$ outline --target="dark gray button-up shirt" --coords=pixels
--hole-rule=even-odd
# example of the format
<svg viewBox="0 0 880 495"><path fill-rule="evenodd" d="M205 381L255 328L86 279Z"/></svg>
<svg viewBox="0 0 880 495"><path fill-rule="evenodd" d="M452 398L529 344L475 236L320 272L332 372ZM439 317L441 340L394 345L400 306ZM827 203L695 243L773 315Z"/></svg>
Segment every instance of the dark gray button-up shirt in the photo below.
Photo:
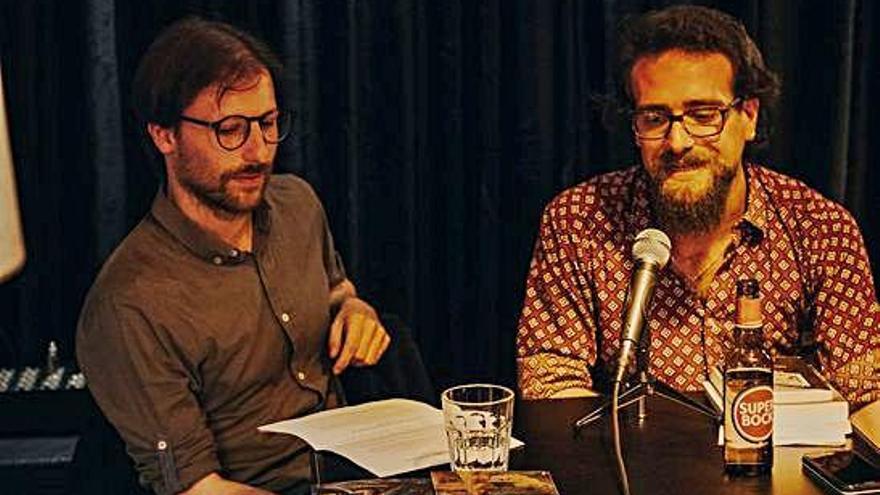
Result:
<svg viewBox="0 0 880 495"><path fill-rule="evenodd" d="M323 409L328 399L330 377L326 346L330 317L329 290L345 278L321 204L308 184L294 176L272 176L262 205L254 213L253 253L241 252L196 226L160 191L151 210L108 259L88 295L80 319L77 337L77 355L98 405L122 435L144 482L161 494L182 490L211 472L277 492L308 479L307 447L295 437L257 432L260 425Z"/></svg>

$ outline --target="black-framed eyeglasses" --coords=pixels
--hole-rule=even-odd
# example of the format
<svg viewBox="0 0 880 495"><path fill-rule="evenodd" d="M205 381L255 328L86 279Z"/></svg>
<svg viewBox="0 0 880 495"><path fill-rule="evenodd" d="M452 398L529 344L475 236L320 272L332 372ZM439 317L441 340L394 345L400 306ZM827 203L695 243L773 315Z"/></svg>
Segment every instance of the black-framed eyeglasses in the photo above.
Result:
<svg viewBox="0 0 880 495"><path fill-rule="evenodd" d="M250 117L239 115L231 115L213 122L206 121L180 114L180 120L213 129L218 144L229 152L239 148L248 140L251 130L251 122L258 122L264 141L268 144L276 144L284 140L290 134L293 112L286 109L270 111L258 116Z"/></svg>
<svg viewBox="0 0 880 495"><path fill-rule="evenodd" d="M684 129L692 138L709 138L720 134L723 130L727 121L728 113L743 101L742 98L736 98L724 106L714 106L710 105L694 107L688 109L680 115L675 115L664 109L645 109L632 111L632 129L638 138L644 140L654 140L666 138L674 122L681 122Z"/></svg>

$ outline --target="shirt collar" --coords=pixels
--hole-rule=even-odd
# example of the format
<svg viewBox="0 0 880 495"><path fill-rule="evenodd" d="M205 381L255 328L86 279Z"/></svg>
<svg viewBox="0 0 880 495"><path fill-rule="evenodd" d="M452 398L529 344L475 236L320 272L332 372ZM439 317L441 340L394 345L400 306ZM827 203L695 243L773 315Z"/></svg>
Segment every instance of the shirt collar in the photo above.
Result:
<svg viewBox="0 0 880 495"><path fill-rule="evenodd" d="M213 234L204 230L187 217L183 213L170 199L165 192L165 186L160 186L151 206L151 215L156 221L183 245L197 256L208 262L217 265L236 264L244 261L246 254ZM271 225L271 218L269 214L270 206L265 200L254 210L254 250L262 245L262 240L268 232Z"/></svg>
<svg viewBox="0 0 880 495"><path fill-rule="evenodd" d="M757 176L758 172L753 165L746 163L744 166L747 187L746 194L746 209L739 225L744 234L752 234L756 236L755 241L760 240L764 236L769 220L770 211L767 193Z"/></svg>

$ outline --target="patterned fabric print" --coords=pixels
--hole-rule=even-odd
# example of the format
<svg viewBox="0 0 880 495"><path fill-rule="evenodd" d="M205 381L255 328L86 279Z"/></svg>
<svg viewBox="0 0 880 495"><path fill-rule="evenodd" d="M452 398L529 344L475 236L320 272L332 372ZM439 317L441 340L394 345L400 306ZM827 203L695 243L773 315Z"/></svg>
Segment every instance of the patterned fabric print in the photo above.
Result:
<svg viewBox="0 0 880 495"><path fill-rule="evenodd" d="M647 326L651 336L650 372L658 379L682 391L700 391L707 370L731 350L736 280L756 277L763 293L766 346L771 353L794 354L814 347L823 370L855 406L880 397L880 314L863 240L854 220L844 209L798 181L756 165L747 165L748 195L746 212L734 232L734 238L705 298L700 298L671 264L658 277ZM646 177L640 166L603 175L561 193L545 209L526 285L526 294L517 336L519 386L525 398L541 398L569 388L592 388L594 380L607 376L618 352L625 298L633 265L629 255L635 235L652 224Z"/></svg>

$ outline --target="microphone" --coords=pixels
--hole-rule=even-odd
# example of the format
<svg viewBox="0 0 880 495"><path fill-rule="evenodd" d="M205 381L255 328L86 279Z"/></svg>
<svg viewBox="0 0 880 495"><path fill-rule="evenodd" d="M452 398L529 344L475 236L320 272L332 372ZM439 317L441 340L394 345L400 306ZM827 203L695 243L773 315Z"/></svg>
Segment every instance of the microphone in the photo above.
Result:
<svg viewBox="0 0 880 495"><path fill-rule="evenodd" d="M625 305L624 320L624 326L621 336L621 348L615 382L621 382L638 345L642 331L647 319L646 314L653 294L658 272L664 268L670 257L671 242L667 235L658 229L645 229L638 233L632 248L632 255L635 264Z"/></svg>

